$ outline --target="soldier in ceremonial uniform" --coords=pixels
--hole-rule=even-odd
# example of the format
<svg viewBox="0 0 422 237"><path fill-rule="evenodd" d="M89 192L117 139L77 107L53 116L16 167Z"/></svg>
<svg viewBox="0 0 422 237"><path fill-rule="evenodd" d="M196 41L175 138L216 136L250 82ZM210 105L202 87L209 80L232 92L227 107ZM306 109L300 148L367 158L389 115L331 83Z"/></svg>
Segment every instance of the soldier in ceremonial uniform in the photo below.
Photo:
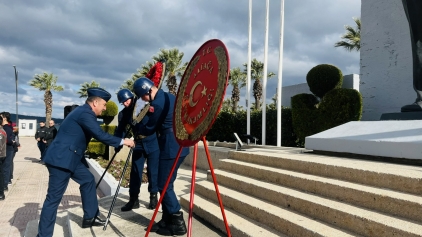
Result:
<svg viewBox="0 0 422 237"><path fill-rule="evenodd" d="M150 103L150 109L142 121L135 126L137 133L143 135L150 135L157 132L159 146L160 150L158 174L158 187L160 192L162 192L180 147L176 140L173 129L173 116L175 101L175 96L155 87L153 82L149 79L145 77L141 77L135 81L133 88L135 94L141 99ZM152 231L156 231L161 235L183 235L187 232L186 225L183 218L183 213L180 211L181 207L179 203L173 187L173 183L176 178L178 169L181 164L189 153L189 148L185 147L182 151L181 155L165 194L162 203L162 218L158 223L153 226Z"/></svg>
<svg viewBox="0 0 422 237"><path fill-rule="evenodd" d="M100 88L91 88L87 89L88 97L85 104L76 108L73 112L68 115L61 125L56 137L50 146L43 155L43 159L49 172L49 181L47 195L41 211L37 237L50 237L53 235L57 212L58 207L69 182L71 178L80 185L81 196L84 213L83 217L82 228L88 228L92 226L103 226L105 222L98 217L99 213L95 179L88 169L88 165L85 159L84 154L92 137L99 141L111 146L117 147L124 145L131 147L135 146L134 141L113 136L103 131L97 122L97 118L106 108L106 102L112 97L108 92Z"/></svg>
<svg viewBox="0 0 422 237"><path fill-rule="evenodd" d="M155 209L158 202L157 196L158 190L157 180L158 178L158 170L159 148L156 133L148 136L138 136L136 130L132 128L132 132L136 143L136 147L133 151L132 160L132 167L130 175L129 191L130 199L128 203L120 209L123 211L129 211L133 209L139 208L139 201L138 197L140 192L140 187L142 182L142 178L145 161L146 158L147 162L148 190L150 194L150 202L147 209ZM117 96L118 100L125 108L119 112L118 119L119 120L117 129L115 131L114 135L122 138L126 136L125 132L128 125L132 127L134 116L138 116L138 112L135 107L137 100L129 89L123 89L118 92ZM118 152L121 148L119 147L114 151ZM138 103L144 101L138 101Z"/></svg>
<svg viewBox="0 0 422 237"><path fill-rule="evenodd" d="M46 144L44 140L48 129L49 128L45 127L45 123L44 121L40 121L39 123L39 127L35 135L35 139L37 140L37 145L40 151L40 160L42 160L42 156L45 150L46 146Z"/></svg>
<svg viewBox="0 0 422 237"><path fill-rule="evenodd" d="M44 138L46 147L46 150L49 147L56 136L57 134L57 129L56 129L54 120L50 120L49 123L49 128L47 128L47 130L46 134Z"/></svg>

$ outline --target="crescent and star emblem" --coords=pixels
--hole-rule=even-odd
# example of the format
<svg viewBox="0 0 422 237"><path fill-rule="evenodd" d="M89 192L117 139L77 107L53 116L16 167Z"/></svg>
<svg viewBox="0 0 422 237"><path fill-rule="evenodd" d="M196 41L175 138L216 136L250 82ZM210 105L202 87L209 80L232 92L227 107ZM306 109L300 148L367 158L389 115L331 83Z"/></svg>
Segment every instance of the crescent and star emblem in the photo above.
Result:
<svg viewBox="0 0 422 237"><path fill-rule="evenodd" d="M193 95L195 91L197 86L202 85L202 82L201 81L197 81L193 86L190 92L189 101L189 105L192 107L196 106L196 104L197 104L199 100L195 101L193 99ZM201 93L201 98L205 96L206 96L207 91L207 87L206 89L205 85Z"/></svg>

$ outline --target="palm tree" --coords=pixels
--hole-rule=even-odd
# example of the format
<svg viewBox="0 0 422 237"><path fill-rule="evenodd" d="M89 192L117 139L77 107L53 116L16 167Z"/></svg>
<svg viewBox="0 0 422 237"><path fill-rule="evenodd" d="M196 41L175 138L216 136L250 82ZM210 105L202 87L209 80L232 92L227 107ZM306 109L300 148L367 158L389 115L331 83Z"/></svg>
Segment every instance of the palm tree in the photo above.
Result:
<svg viewBox="0 0 422 237"><path fill-rule="evenodd" d="M45 72L41 75L35 74L34 78L30 81L29 82L30 86L31 86L40 90L41 91L45 91L44 96L44 101L46 109L46 121L50 121L51 119L52 112L53 98L52 91L63 91L63 87L58 85L56 85L58 77L53 75L53 73L49 74Z"/></svg>
<svg viewBox="0 0 422 237"><path fill-rule="evenodd" d="M81 83L81 87L77 93L80 95L79 98L86 98L88 97L87 90L90 88L96 87L100 87L100 84L96 82L94 81L95 80L91 81L91 83L85 82L82 84Z"/></svg>
<svg viewBox="0 0 422 237"><path fill-rule="evenodd" d="M350 51L354 50L359 51L360 49L360 37L361 25L361 21L359 17L355 18L353 18L356 24L356 29L351 26L347 25L345 26L346 32L345 34L341 36L342 40L343 38L344 40L338 42L333 46L338 47L343 47L347 50Z"/></svg>
<svg viewBox="0 0 422 237"><path fill-rule="evenodd" d="M220 112L232 112L233 110L232 111L233 107L233 104L230 98L226 98L228 99L223 100L222 106L221 107Z"/></svg>
<svg viewBox="0 0 422 237"><path fill-rule="evenodd" d="M261 108L262 87L262 85L261 81L263 77L263 71L264 63L260 62L255 57L251 62L251 78L255 81L253 87L253 95L255 99L255 101L254 106L256 110L260 110ZM275 75L275 73L271 72L270 71L267 75L268 80L269 79ZM244 71L246 74L247 70L247 63L245 63L244 66L245 67Z"/></svg>
<svg viewBox="0 0 422 237"><path fill-rule="evenodd" d="M243 73L239 67L237 67L230 70L229 81L230 85L233 87L231 99L232 103L232 111L235 112L237 111L238 103L240 99L240 89L246 86L246 75L244 72Z"/></svg>
<svg viewBox="0 0 422 237"><path fill-rule="evenodd" d="M178 86L178 84L176 76L181 77L182 77L183 74L188 64L187 62L183 64L182 60L184 55L184 53L179 51L176 47L172 49L160 49L160 51L157 56L153 56L153 60L158 61L165 60L166 66L166 70L165 72L167 76L166 84L170 93L176 95Z"/></svg>
<svg viewBox="0 0 422 237"><path fill-rule="evenodd" d="M120 87L119 89L128 89L132 91L133 91L133 85L136 80L141 77L143 77L148 74L148 73L155 63L154 61L152 62L147 61L145 65L144 64L139 68L136 70L138 71L133 74L132 74L131 78L124 81L124 82Z"/></svg>

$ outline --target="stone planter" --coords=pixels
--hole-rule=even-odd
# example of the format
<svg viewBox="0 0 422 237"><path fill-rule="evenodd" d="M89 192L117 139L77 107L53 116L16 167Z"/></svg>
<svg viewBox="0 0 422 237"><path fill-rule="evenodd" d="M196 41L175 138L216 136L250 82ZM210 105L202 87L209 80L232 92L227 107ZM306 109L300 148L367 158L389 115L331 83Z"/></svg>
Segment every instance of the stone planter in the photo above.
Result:
<svg viewBox="0 0 422 237"><path fill-rule="evenodd" d="M104 195L107 196L115 195L116 190L117 188L118 182L111 174L107 173L106 173L98 188L99 188ZM93 159L86 159L87 163L88 163L90 172L93 174L96 182L97 184L99 180L105 169L101 167L97 161ZM130 188L126 188L120 187L119 192L120 193L128 193L129 189Z"/></svg>

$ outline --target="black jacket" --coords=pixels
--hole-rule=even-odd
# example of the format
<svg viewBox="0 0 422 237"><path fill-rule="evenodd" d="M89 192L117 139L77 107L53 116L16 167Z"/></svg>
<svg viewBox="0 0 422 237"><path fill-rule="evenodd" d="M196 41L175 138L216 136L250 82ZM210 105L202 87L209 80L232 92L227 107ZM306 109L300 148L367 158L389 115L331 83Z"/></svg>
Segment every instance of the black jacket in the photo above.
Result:
<svg viewBox="0 0 422 237"><path fill-rule="evenodd" d="M45 127L42 127L38 128L38 129L35 135L35 139L40 138L40 142L42 142L43 139L45 139L47 132L48 128L44 126Z"/></svg>
<svg viewBox="0 0 422 237"><path fill-rule="evenodd" d="M54 138L55 138L57 133L57 128L56 130L55 126L53 126L48 128L47 129L46 134L44 138L44 139L47 143L46 144L48 147L52 142Z"/></svg>

